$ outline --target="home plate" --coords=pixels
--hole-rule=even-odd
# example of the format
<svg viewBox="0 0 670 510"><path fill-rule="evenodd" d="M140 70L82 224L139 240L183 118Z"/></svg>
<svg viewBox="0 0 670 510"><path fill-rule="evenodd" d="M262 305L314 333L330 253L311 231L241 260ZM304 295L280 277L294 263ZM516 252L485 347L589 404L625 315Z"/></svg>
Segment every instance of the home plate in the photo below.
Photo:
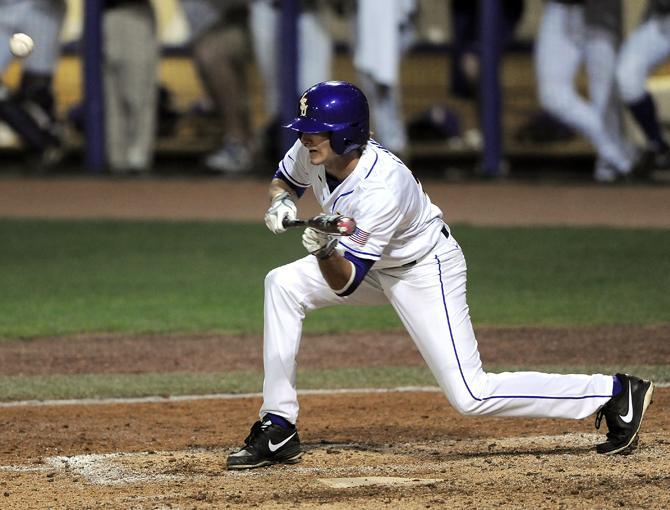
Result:
<svg viewBox="0 0 670 510"><path fill-rule="evenodd" d="M439 479L409 478L397 477L349 477L345 478L323 478L319 479L320 482L330 487L339 489L378 485L395 486L408 486L425 485L443 481Z"/></svg>

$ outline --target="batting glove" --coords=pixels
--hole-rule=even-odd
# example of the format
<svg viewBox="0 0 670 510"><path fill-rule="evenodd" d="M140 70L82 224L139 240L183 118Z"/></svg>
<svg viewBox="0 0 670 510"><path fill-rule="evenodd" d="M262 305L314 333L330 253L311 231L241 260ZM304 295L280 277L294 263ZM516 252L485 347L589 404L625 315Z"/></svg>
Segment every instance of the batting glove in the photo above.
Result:
<svg viewBox="0 0 670 510"><path fill-rule="evenodd" d="M302 241L303 245L308 252L321 260L323 260L331 256L334 251L338 241L337 237L329 235L308 227L305 230L302 237Z"/></svg>
<svg viewBox="0 0 670 510"><path fill-rule="evenodd" d="M286 232L286 229L282 223L285 218L292 220L297 219L297 206L291 198L291 195L285 191L275 196L270 207L266 213L264 219L266 225L271 232L275 234Z"/></svg>

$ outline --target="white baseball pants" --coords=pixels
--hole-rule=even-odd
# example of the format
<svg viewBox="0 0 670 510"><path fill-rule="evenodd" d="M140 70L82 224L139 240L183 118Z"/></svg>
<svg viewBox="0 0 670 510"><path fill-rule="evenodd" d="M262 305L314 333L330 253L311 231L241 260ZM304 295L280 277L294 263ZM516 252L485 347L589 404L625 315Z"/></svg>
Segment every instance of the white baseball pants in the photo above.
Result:
<svg viewBox="0 0 670 510"><path fill-rule="evenodd" d="M340 304L361 305L376 305L389 303L393 306L452 406L462 414L538 417L583 418L593 413L612 397L613 377L604 375L564 375L527 372L492 374L483 370L466 300L466 263L459 244L451 237L443 237L428 255L409 268L371 270L353 295L342 298L334 294L321 275L316 258L311 255L271 271L265 279L264 380L264 401L259 414L274 413L296 424L299 408L296 391L296 362L305 314L321 307Z"/></svg>

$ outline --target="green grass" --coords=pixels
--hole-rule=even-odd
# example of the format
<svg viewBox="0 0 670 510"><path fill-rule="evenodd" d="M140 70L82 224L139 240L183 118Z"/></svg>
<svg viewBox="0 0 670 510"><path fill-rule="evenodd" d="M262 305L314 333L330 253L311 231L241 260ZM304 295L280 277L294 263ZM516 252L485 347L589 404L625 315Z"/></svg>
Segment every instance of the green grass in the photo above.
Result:
<svg viewBox="0 0 670 510"><path fill-rule="evenodd" d="M0 337L26 337L92 331L158 332L173 331L221 331L261 333L263 276L272 268L304 255L298 231L274 237L262 225L216 222L4 220L0 222ZM453 231L465 252L469 268L469 303L474 323L505 325L553 325L644 324L670 322L670 231L591 228L486 228L455 225ZM321 310L307 318L305 330L315 332L391 329L402 327L389 307L348 309L346 324L341 319L341 313L332 309Z"/></svg>
<svg viewBox="0 0 670 510"><path fill-rule="evenodd" d="M256 393L262 390L262 373L254 371L221 373L168 373L56 375L26 377L16 376L0 376L0 401L90 398L196 395L219 393ZM298 373L298 386L300 390L309 389L392 388L406 386L437 386L433 376L426 367L374 367L357 369L303 370ZM622 371L657 381L670 381L670 367L645 365L617 367L601 366L564 366L550 365L532 366L486 365L487 372L496 372L526 370L537 370L550 373L600 373L611 374Z"/></svg>

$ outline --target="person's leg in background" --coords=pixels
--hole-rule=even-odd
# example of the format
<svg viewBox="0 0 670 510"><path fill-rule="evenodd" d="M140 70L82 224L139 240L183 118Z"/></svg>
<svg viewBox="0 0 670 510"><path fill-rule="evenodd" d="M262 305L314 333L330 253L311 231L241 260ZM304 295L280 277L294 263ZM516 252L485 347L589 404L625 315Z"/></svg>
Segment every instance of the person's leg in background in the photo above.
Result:
<svg viewBox="0 0 670 510"><path fill-rule="evenodd" d="M106 163L111 174L120 175L128 172L128 166L125 147L127 129L123 103L121 95L121 72L120 68L121 50L116 44L122 42L116 38L108 39L106 34L114 33L117 20L116 14L110 12L104 15L103 28L105 42L103 53L103 80L105 107L105 135Z"/></svg>
<svg viewBox="0 0 670 510"><path fill-rule="evenodd" d="M590 102L598 115L603 119L603 128L608 136L623 152L630 161L636 161L636 152L633 145L625 136L623 129L622 106L616 86L615 74L622 27L622 10L620 1L602 0L589 0L585 5L585 58ZM594 176L597 181L616 179L617 172L601 154L597 154Z"/></svg>
<svg viewBox="0 0 670 510"><path fill-rule="evenodd" d="M245 4L226 5L208 0L182 0L183 9L191 29L191 46L193 56L202 85L217 114L222 134L221 147L205 157L205 165L211 170L227 175L244 175L251 169L251 136L247 68L250 55L249 24L249 6Z"/></svg>
<svg viewBox="0 0 670 510"><path fill-rule="evenodd" d="M594 172L594 178L601 182L609 182L632 172L633 162L623 149L612 139L604 126L604 119L590 101L583 98L576 90L575 79L576 74L585 57L586 47L586 30L583 5L569 5L548 1L545 5L535 47L535 61L540 103L550 113L588 139L594 147L599 158L606 162L610 171L606 176Z"/></svg>
<svg viewBox="0 0 670 510"><path fill-rule="evenodd" d="M616 74L618 88L624 103L645 136L647 157L654 168L670 168L670 147L661 127L655 102L646 85L647 77L658 65L670 56L670 15L653 15L634 30L624 42L620 54Z"/></svg>
<svg viewBox="0 0 670 510"><path fill-rule="evenodd" d="M193 52L203 84L221 119L223 130L222 147L205 158L206 166L212 170L228 174L243 174L251 169L251 148L249 144L251 137L251 129L248 90L247 64L250 55L245 13L226 11L223 19L194 42Z"/></svg>
<svg viewBox="0 0 670 510"><path fill-rule="evenodd" d="M159 48L156 32L156 25L151 3L125 4L105 11L104 22L106 53L105 73L106 117L108 160L111 171L115 173L141 173L149 171L152 164L156 131Z"/></svg>
<svg viewBox="0 0 670 510"><path fill-rule="evenodd" d="M261 146L259 152L273 163L281 157L279 143L279 124L281 71L280 66L280 47L281 43L280 30L281 13L277 2L273 0L252 0L250 7L250 26L255 60L262 81L264 93L264 110L267 116L266 123L261 136ZM296 94L300 94L313 85L330 79L334 52L332 36L327 25L329 10L328 2L314 2L302 1L300 5L300 12L298 20L298 40L297 89Z"/></svg>
<svg viewBox="0 0 670 510"><path fill-rule="evenodd" d="M298 56L298 93L301 93L315 84L328 80L332 76L333 40L326 22L327 6L325 2L316 2L314 6L304 6L298 20L299 41ZM304 2L308 4L315 2Z"/></svg>
<svg viewBox="0 0 670 510"><path fill-rule="evenodd" d="M404 32L410 32L410 18L415 9L415 3L411 0L393 0L393 2L384 2L377 0L359 0L356 18L356 38L354 62L359 82L369 101L374 137L383 145L402 157L407 149L407 136L400 98L400 62L402 54L412 38Z"/></svg>

